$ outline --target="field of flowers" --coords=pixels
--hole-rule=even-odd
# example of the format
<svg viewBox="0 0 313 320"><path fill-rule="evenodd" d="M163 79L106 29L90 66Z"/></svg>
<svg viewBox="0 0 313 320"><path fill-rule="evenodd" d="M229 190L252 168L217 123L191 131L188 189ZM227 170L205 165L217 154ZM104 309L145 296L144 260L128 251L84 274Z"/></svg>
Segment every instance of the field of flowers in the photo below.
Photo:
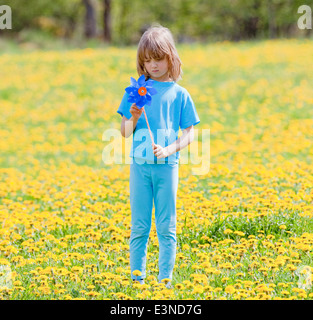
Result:
<svg viewBox="0 0 313 320"><path fill-rule="evenodd" d="M180 164L177 206L177 254L171 290L157 283L158 267L158 241L153 220L148 249L146 283L142 285L131 282L129 260L130 217L129 188L129 164L104 165L101 152L107 144L102 138L104 131L110 128L120 129L121 117L116 111L131 76L137 78L135 66L136 48L118 48L0 53L1 76L0 89L1 123L0 138L0 299L259 299L312 299L313 201L313 88L310 81L313 71L312 59L313 43L307 40L273 40L258 42L223 43L203 45L179 45L178 50L183 63L184 79L178 83L187 89L193 98L201 121L197 129L210 129L210 170L204 175L192 175L190 164ZM123 144L131 144L131 139L123 139Z"/></svg>

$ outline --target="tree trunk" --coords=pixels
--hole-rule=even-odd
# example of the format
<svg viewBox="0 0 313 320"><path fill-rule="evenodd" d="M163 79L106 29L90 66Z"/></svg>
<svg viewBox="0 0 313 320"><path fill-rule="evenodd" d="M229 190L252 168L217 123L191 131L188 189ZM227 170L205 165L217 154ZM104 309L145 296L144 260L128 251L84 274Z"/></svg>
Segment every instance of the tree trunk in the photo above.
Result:
<svg viewBox="0 0 313 320"><path fill-rule="evenodd" d="M109 43L110 41L111 43L111 0L104 0L104 17L103 15L104 21L104 41Z"/></svg>
<svg viewBox="0 0 313 320"><path fill-rule="evenodd" d="M83 0L83 3L85 7L85 29L84 33L87 38L92 38L96 36L96 23L95 12L94 8L92 4L92 0Z"/></svg>
<svg viewBox="0 0 313 320"><path fill-rule="evenodd" d="M258 17L251 17L243 21L244 34L245 38L249 39L254 38L256 38L258 29Z"/></svg>
<svg viewBox="0 0 313 320"><path fill-rule="evenodd" d="M268 18L269 36L271 38L275 38L277 35L276 31L276 27L275 14L274 5L272 2L272 0L268 0Z"/></svg>

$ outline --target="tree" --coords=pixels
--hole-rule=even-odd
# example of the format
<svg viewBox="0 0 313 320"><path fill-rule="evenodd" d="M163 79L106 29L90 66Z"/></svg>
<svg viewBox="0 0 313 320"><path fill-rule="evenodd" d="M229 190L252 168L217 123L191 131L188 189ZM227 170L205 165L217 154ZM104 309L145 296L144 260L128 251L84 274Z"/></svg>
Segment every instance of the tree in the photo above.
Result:
<svg viewBox="0 0 313 320"><path fill-rule="evenodd" d="M104 16L103 14L104 22L104 41L109 42L111 42L111 0L103 0L104 8Z"/></svg>
<svg viewBox="0 0 313 320"><path fill-rule="evenodd" d="M87 38L91 38L96 36L96 24L95 11L92 2L92 0L83 0L83 3L85 7L85 24L84 33Z"/></svg>

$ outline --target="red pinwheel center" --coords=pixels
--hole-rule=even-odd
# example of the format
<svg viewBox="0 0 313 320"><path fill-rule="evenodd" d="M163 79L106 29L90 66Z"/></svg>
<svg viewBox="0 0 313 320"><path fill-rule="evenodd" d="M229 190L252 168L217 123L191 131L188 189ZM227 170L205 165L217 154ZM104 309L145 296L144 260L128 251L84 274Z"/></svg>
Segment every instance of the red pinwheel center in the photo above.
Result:
<svg viewBox="0 0 313 320"><path fill-rule="evenodd" d="M147 91L148 90L144 87L140 87L138 90L139 95L142 96L146 95Z"/></svg>

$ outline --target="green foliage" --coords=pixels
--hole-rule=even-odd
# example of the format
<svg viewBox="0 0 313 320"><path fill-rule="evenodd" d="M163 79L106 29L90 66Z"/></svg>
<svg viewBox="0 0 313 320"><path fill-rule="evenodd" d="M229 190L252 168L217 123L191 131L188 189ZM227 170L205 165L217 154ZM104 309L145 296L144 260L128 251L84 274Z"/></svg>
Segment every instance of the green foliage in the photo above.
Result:
<svg viewBox="0 0 313 320"><path fill-rule="evenodd" d="M19 32L25 29L37 29L45 31L55 36L72 36L72 31L76 26L81 16L83 8L81 4L81 0L66 0L68 1L56 0L52 1L46 0L28 0L24 3L18 0L9 0L5 3L10 6L12 10L12 24L14 33ZM6 34L9 34L8 30Z"/></svg>
<svg viewBox="0 0 313 320"><path fill-rule="evenodd" d="M193 41L224 40L236 40L259 38L310 35L309 31L302 31L297 28L297 19L301 16L297 12L298 7L303 4L301 0L224 0L220 1L208 0L166 0L150 1L138 0L134 1L124 0L111 0L111 27L113 44L125 45L136 44L147 27L156 22L169 28L179 42ZM13 32L4 31L1 33L10 36L29 28L43 31L58 37L72 38L77 34L83 35L83 29L85 8L82 0L53 1L45 0L28 0L23 6L19 0L7 0L7 4L11 6L13 15ZM97 34L101 38L104 23L103 18L104 0L93 0L92 3L96 12L97 24Z"/></svg>

